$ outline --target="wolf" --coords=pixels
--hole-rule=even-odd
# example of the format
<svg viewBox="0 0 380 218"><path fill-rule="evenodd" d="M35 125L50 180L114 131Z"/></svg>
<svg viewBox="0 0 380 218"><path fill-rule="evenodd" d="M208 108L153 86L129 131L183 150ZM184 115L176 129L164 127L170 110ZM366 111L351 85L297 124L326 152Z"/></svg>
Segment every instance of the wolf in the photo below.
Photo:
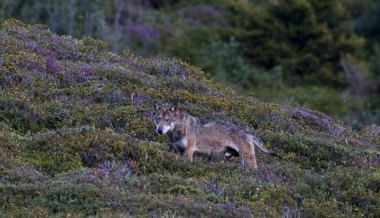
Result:
<svg viewBox="0 0 380 218"><path fill-rule="evenodd" d="M213 156L224 156L228 158L235 156L240 156L242 163L246 163L251 169L257 169L257 163L255 151L255 146L264 152L274 156L278 156L275 152L267 148L254 136L232 125L227 125L226 123L219 121L213 121L203 122L198 118L190 115L184 112L181 112L175 104L162 106L154 104L154 122L156 126L156 132L161 135L166 134L172 143L172 149L176 152L183 154L189 161L193 161L193 153L201 153Z"/></svg>

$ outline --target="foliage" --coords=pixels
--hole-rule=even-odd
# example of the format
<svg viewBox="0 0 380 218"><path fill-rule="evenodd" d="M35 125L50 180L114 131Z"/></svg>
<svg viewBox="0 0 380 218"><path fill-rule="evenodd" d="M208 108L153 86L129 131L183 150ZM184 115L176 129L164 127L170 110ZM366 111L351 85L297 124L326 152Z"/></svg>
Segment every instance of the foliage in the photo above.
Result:
<svg viewBox="0 0 380 218"><path fill-rule="evenodd" d="M68 36L59 36L42 25L29 25L13 19L3 22L0 32L0 53L1 61L0 96L0 217L11 217L167 217L378 217L380 213L379 188L380 174L379 170L380 128L374 124L357 131L320 112L307 109L260 102L253 98L239 96L232 90L211 80L199 69L179 59L144 59L124 50L120 55L109 52L106 43L88 37L78 40ZM181 109L196 116L233 123L260 137L266 145L280 154L282 159L266 156L258 152L259 170L253 171L241 165L237 159L211 159L198 155L192 163L169 151L169 143L166 138L155 134L152 119L154 102L177 102Z"/></svg>
<svg viewBox="0 0 380 218"><path fill-rule="evenodd" d="M232 17L233 26L243 30L236 35L243 47L246 54L256 65L270 69L277 66L282 66L285 74L285 80L291 84L308 83L320 83L334 85L341 85L345 83L344 75L339 65L340 58L340 54L349 53L354 53L361 48L362 40L354 35L347 32L347 19L344 15L344 11L338 1L322 1L290 0L288 1L279 1L276 3L268 3L256 5L246 3L236 4L232 1L229 1L230 13ZM267 7L267 10L263 10L262 7Z"/></svg>
<svg viewBox="0 0 380 218"><path fill-rule="evenodd" d="M295 105L305 105L305 98L314 101L314 93L318 92L318 99L323 99L324 104L333 106L336 100L339 104L324 111L348 122L357 128L367 124L380 122L378 109L379 103L376 97L379 93L378 66L379 61L376 49L378 38L379 3L375 0L332 0L328 1L302 0L269 1L257 0L189 0L162 0L158 1L146 0L83 1L71 0L64 2L56 0L42 0L24 1L0 1L0 21L10 18L17 18L26 22L47 24L52 31L59 34L67 34L77 38L91 36L107 41L112 52L120 52L127 48L142 57L180 58L200 68L211 75L217 80L243 94L251 94L258 98L281 103L287 103L290 98ZM60 66L55 65L53 54L47 63L51 71L60 71ZM351 56L350 69L342 68L342 60L347 56ZM324 106L320 104L306 104L312 109L321 110ZM77 53L64 54L76 57ZM296 95L303 98L293 97L296 90Z"/></svg>

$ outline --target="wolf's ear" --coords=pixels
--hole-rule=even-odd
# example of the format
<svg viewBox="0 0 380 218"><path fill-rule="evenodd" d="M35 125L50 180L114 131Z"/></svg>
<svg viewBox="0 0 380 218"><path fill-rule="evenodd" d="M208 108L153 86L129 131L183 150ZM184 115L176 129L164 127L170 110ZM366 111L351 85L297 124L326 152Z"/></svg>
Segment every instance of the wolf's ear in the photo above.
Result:
<svg viewBox="0 0 380 218"><path fill-rule="evenodd" d="M176 116L178 112L179 112L177 104L173 104L170 106L170 109Z"/></svg>
<svg viewBox="0 0 380 218"><path fill-rule="evenodd" d="M155 112L161 109L161 108L155 101L153 104L154 110Z"/></svg>

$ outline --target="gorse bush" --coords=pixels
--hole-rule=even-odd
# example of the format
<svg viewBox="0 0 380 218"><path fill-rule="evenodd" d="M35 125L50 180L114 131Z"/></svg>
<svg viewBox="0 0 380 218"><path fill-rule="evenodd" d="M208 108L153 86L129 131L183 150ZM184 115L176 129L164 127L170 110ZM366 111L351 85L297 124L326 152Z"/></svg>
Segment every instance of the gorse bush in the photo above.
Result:
<svg viewBox="0 0 380 218"><path fill-rule="evenodd" d="M261 102L251 97L238 96L233 90L211 80L199 69L179 59L144 59L128 51L115 54L110 52L106 43L89 37L78 40L68 36L60 36L41 25L29 25L13 19L3 22L0 32L0 194L0 217L129 217L163 217L167 216L194 217L378 217L380 213L379 178L379 156L380 128L374 124L357 131L320 112L302 108ZM191 163L170 151L168 138L156 135L153 120L153 103L177 102L181 110L203 118L223 121L236 125L261 138L265 145L279 153L283 159L271 157L258 152L259 170L252 171L239 163L238 159L211 158L200 155ZM234 49L233 39L226 49ZM214 57L227 57L222 52ZM226 66L235 63L226 61Z"/></svg>

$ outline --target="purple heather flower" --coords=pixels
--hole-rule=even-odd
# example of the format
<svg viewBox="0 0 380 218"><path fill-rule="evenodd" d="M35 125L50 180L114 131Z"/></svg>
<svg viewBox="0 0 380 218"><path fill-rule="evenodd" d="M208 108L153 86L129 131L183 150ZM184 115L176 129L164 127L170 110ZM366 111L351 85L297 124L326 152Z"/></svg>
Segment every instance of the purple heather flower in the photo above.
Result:
<svg viewBox="0 0 380 218"><path fill-rule="evenodd" d="M50 52L46 49L41 47L36 47L35 50L36 53L40 55L47 56L48 56Z"/></svg>
<svg viewBox="0 0 380 218"><path fill-rule="evenodd" d="M29 37L29 33L25 31L22 31L18 33L18 37L22 39L27 39Z"/></svg>
<svg viewBox="0 0 380 218"><path fill-rule="evenodd" d="M75 74L74 76L71 72L67 71L66 71L64 75L64 80L70 83L73 83L75 80Z"/></svg>
<svg viewBox="0 0 380 218"><path fill-rule="evenodd" d="M50 73L58 73L62 71L63 71L63 69L59 64L56 59L55 55L54 54L50 54L52 55L49 55L46 61L46 71Z"/></svg>
<svg viewBox="0 0 380 218"><path fill-rule="evenodd" d="M138 105L143 103L150 99L150 98L139 96L137 96L133 98L133 105Z"/></svg>
<svg viewBox="0 0 380 218"><path fill-rule="evenodd" d="M51 41L54 43L58 43L59 41L59 37L60 39L59 35L58 35L54 33L51 35Z"/></svg>
<svg viewBox="0 0 380 218"><path fill-rule="evenodd" d="M56 96L55 95L55 99L61 101L67 101L68 99L69 98L65 95L60 94Z"/></svg>
<svg viewBox="0 0 380 218"><path fill-rule="evenodd" d="M223 204L222 207L226 212L231 212L236 208L236 204L232 202L228 202L230 203Z"/></svg>
<svg viewBox="0 0 380 218"><path fill-rule="evenodd" d="M146 111L144 114L144 116L149 117L153 117L154 113L153 111Z"/></svg>
<svg viewBox="0 0 380 218"><path fill-rule="evenodd" d="M116 68L121 66L121 64L116 62L112 63L111 62L111 67L115 67Z"/></svg>
<svg viewBox="0 0 380 218"><path fill-rule="evenodd" d="M181 77L184 81L185 80L187 79L187 74L182 74Z"/></svg>
<svg viewBox="0 0 380 218"><path fill-rule="evenodd" d="M93 67L90 65L87 64L85 65L80 66L77 70L78 73L89 73L93 71Z"/></svg>

